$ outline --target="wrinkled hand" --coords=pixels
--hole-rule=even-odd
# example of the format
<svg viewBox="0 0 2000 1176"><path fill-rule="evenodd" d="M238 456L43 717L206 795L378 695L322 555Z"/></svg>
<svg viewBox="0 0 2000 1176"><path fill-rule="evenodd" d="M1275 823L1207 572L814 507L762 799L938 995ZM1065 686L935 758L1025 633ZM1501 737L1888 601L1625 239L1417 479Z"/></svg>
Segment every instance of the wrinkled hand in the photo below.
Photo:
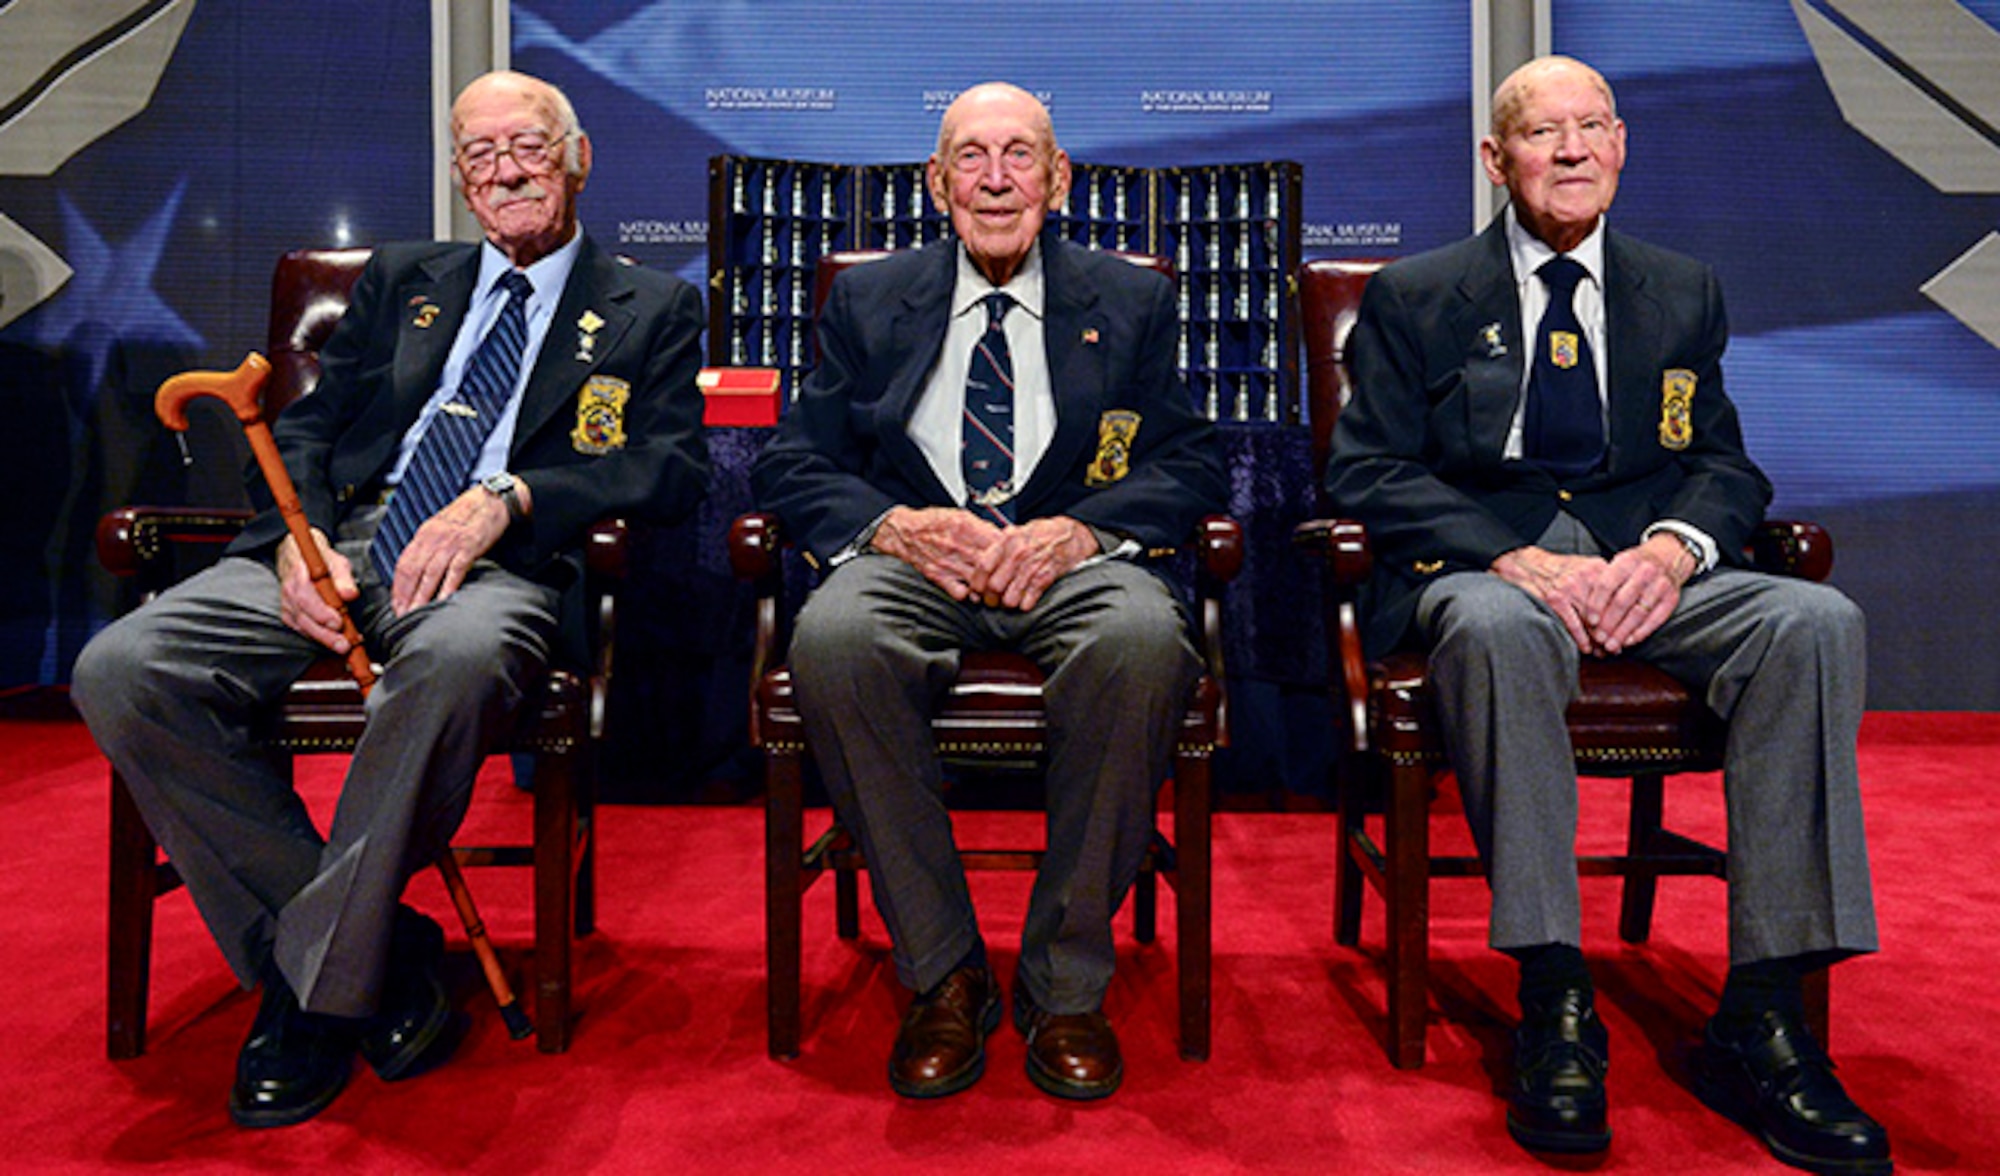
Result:
<svg viewBox="0 0 2000 1176"><path fill-rule="evenodd" d="M982 553L1000 541L1001 529L961 509L940 507L914 508L899 506L892 509L881 521L871 541L871 548L908 563L955 600L965 600L973 594L973 583Z"/></svg>
<svg viewBox="0 0 2000 1176"><path fill-rule="evenodd" d="M1579 650L1585 653L1596 652L1596 642L1588 619L1591 594L1608 566L1605 560L1594 557L1556 553L1530 545L1507 552L1493 562L1491 571L1545 603L1563 624Z"/></svg>
<svg viewBox="0 0 2000 1176"><path fill-rule="evenodd" d="M1669 618L1678 603L1680 589L1695 569L1681 541L1669 534L1658 534L1639 546L1622 551L1611 559L1553 553L1535 546L1515 549L1495 560L1490 570L1549 605L1582 653L1612 657L1647 638Z"/></svg>
<svg viewBox="0 0 2000 1176"><path fill-rule="evenodd" d="M421 524L400 554L394 572L391 602L395 614L400 617L420 606L450 596L462 584L472 565L502 537L511 522L506 506L498 497L477 486L468 490Z"/></svg>
<svg viewBox="0 0 2000 1176"><path fill-rule="evenodd" d="M1100 544L1088 527L1067 515L1033 520L1001 531L998 541L981 554L969 587L988 605L1023 610L1032 609L1051 584L1089 557L1100 553Z"/></svg>
<svg viewBox="0 0 2000 1176"><path fill-rule="evenodd" d="M1693 569L1693 562L1684 545L1670 534L1662 533L1613 557L1593 585L1585 612L1597 650L1611 656L1645 640L1665 622L1677 606L1680 590Z"/></svg>
<svg viewBox="0 0 2000 1176"><path fill-rule="evenodd" d="M323 599L313 581L305 560L292 536L288 533L276 550L276 569L281 589L280 614L285 624L303 635L324 645L337 654L345 655L349 650L340 613ZM349 560L338 552L317 528L311 532L337 594L342 600L351 602L359 595Z"/></svg>

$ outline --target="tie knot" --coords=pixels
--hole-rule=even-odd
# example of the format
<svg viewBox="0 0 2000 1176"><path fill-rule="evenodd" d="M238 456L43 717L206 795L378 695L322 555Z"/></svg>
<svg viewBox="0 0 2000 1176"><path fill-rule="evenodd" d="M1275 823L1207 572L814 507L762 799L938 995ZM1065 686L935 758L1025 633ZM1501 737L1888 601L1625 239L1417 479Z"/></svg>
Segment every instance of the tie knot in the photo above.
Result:
<svg viewBox="0 0 2000 1176"><path fill-rule="evenodd" d="M997 291L984 297L984 301L988 316L987 328L990 330L999 328L1008 312L1014 304L1013 298L1007 293Z"/></svg>
<svg viewBox="0 0 2000 1176"><path fill-rule="evenodd" d="M1537 271L1552 293L1567 299L1587 272L1581 264L1569 256L1559 255L1543 263Z"/></svg>
<svg viewBox="0 0 2000 1176"><path fill-rule="evenodd" d="M533 292L532 283L522 272L510 269L500 276L498 283L510 297L526 300Z"/></svg>

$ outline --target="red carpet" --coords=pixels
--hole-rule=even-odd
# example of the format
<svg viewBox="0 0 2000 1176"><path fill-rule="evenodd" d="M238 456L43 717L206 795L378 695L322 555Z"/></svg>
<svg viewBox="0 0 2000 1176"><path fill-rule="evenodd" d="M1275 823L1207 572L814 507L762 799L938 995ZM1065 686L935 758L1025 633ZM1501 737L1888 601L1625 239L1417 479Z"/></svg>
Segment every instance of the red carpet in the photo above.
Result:
<svg viewBox="0 0 2000 1176"><path fill-rule="evenodd" d="M554 1058L506 1038L460 946L452 956L474 1032L450 1066L403 1084L386 1086L363 1069L329 1112L302 1128L249 1134L230 1126L224 1108L233 1058L255 1006L230 980L182 894L164 902L155 957L151 1052L124 1064L103 1059L104 772L76 724L0 720L0 950L12 988L0 1018L0 1166L11 1171L802 1171L1535 1172L1554 1166L1636 1172L1780 1172L1752 1138L1703 1109L1685 1088L1681 1052L1715 998L1723 962L1722 887L1702 878L1663 884L1656 942L1635 950L1614 940L1615 882L1586 881L1587 939L1612 1040L1613 1148L1600 1160L1552 1165L1525 1155L1507 1139L1497 1096L1512 1005L1510 970L1483 946L1484 887L1450 880L1433 887L1437 998L1427 1068L1397 1073L1381 1049L1380 907L1370 904L1362 954L1331 944L1328 816L1231 813L1218 818L1215 1051L1209 1063L1182 1063L1174 1050L1170 929L1153 948L1124 943L1110 1006L1128 1055L1125 1089L1095 1107L1057 1103L1026 1083L1018 1037L996 1036L986 1078L968 1094L925 1105L889 1093L882 1071L900 1000L871 910L858 950L833 938L830 886L814 890L807 940L807 1040L798 1062L778 1064L764 1056L759 811L748 808L609 808L602 817L601 931L582 952L576 1046ZM2000 716L1871 715L1862 758L1885 952L1836 970L1833 1045L1851 1092L1891 1128L1900 1172L2000 1170L2000 1034L1994 845L2000 842ZM1027 884L1024 875L977 875L973 883L1002 972L1011 968ZM503 951L516 963L527 938L525 878L479 870L472 878ZM1669 790L1684 826L1712 830L1721 818L1717 790L1697 783ZM484 784L475 820L525 821L527 804L498 776ZM1613 797L1599 797L1586 838L1616 838ZM446 906L428 875L414 900L436 913ZM1440 819L1440 836L1461 834L1456 816Z"/></svg>

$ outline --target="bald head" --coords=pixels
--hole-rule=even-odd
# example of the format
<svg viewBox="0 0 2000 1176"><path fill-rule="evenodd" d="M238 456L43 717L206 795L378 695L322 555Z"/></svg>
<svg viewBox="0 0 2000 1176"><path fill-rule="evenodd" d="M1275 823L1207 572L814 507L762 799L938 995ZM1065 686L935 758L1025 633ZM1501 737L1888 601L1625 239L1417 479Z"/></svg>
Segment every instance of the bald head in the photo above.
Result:
<svg viewBox="0 0 2000 1176"><path fill-rule="evenodd" d="M1608 83L1595 69L1576 59L1558 55L1551 55L1535 59L1517 68L1496 89L1492 99L1489 132L1498 139L1520 126L1524 110L1539 87L1560 81L1578 81L1594 89L1602 96L1605 105L1615 119L1615 99Z"/></svg>
<svg viewBox="0 0 2000 1176"><path fill-rule="evenodd" d="M1591 234L1614 199L1626 154L1625 126L1615 114L1610 87L1596 70L1567 57L1550 57L1534 60L1510 75L1494 94L1492 131L1480 144L1482 166L1492 182L1508 188L1512 207L1521 226L1558 252L1569 252Z"/></svg>
<svg viewBox="0 0 2000 1176"><path fill-rule="evenodd" d="M954 231L976 266L998 287L1006 284L1029 254L1049 212L1061 206L1068 193L1072 169L1066 155L1058 148L1047 107L1026 90L1004 82L991 82L969 88L948 107L942 118L937 148L926 165L926 179L935 204L950 216Z"/></svg>
<svg viewBox="0 0 2000 1176"><path fill-rule="evenodd" d="M568 242L577 232L576 197L587 181L592 161L590 142L578 124L571 104L558 88L537 78L511 71L495 71L473 80L459 95L452 107L453 171L464 201L490 241L518 268L525 268Z"/></svg>

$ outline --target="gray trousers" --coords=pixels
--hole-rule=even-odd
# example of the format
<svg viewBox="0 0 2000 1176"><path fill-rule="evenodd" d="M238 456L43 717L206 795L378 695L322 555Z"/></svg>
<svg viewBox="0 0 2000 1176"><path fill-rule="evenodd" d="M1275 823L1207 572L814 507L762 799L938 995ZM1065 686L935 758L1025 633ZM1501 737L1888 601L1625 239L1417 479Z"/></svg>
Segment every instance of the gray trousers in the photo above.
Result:
<svg viewBox="0 0 2000 1176"><path fill-rule="evenodd" d="M1691 580L1670 620L1629 654L1663 669L1701 695L1730 724L1723 769L1728 838L1730 959L1733 964L1802 955L1833 959L1878 947L1855 755L1865 680L1864 622L1860 610L1835 588L1726 567ZM1448 750L1492 890L1490 943L1502 949L1581 941L1575 853L1577 778L1564 715L1576 692L1580 653L1558 619L1544 604L1494 574L1449 574L1424 591L1418 610Z"/></svg>
<svg viewBox="0 0 2000 1176"><path fill-rule="evenodd" d="M147 824L173 861L229 964L247 988L273 958L307 1010L357 1017L373 1012L384 976L393 913L409 876L438 857L464 816L481 759L507 734L517 704L543 671L556 628L557 593L482 561L455 595L396 619L364 553L370 525L342 535L339 549L353 560L362 594L349 608L383 674L368 699L368 724L352 758L329 831L323 839L291 784L289 758L258 744L256 723L324 648L282 623L278 580L263 562L231 556L122 618L93 638L74 664L72 697L103 752L123 776Z"/></svg>
<svg viewBox="0 0 2000 1176"><path fill-rule="evenodd" d="M811 748L842 822L855 834L869 863L871 892L890 934L899 980L919 993L935 986L971 949L980 936L941 790L942 777L929 724L936 702L954 679L964 649L1012 649L1034 660L1048 675L1047 851L1030 895L1017 980L1043 1009L1063 1015L1098 1008L1115 968L1111 920L1136 876L1152 836L1154 793L1167 771L1176 728L1200 665L1179 604L1158 577L1127 562L1105 561L1065 575L1028 613L956 601L897 558L867 553L836 568L807 600L797 622L789 659Z"/></svg>

